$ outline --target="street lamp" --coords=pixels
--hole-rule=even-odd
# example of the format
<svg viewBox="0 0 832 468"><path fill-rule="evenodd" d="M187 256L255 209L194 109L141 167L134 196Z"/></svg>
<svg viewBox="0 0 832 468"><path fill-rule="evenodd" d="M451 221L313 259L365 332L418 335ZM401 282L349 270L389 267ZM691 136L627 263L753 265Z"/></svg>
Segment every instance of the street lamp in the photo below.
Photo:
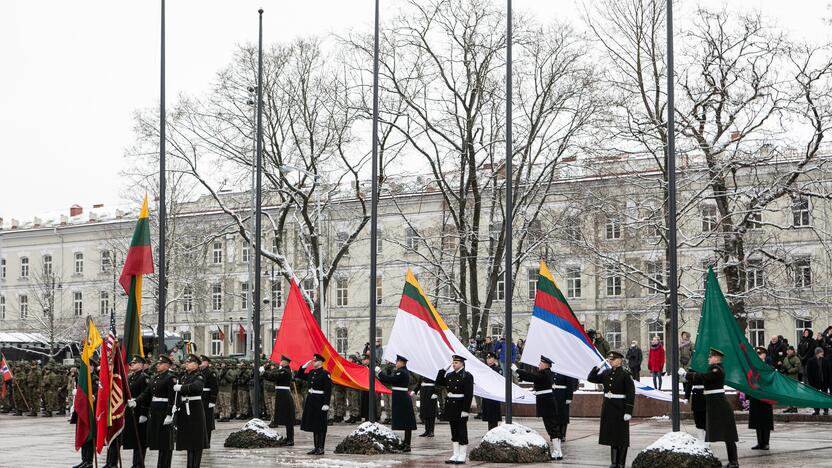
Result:
<svg viewBox="0 0 832 468"><path fill-rule="evenodd" d="M326 317L325 308L324 274L321 250L322 249L321 232L321 204L319 191L316 190L316 210L317 214L316 225L316 229L319 242L318 263L319 289L322 328L328 336L328 317ZM307 175L313 178L314 182L318 183L320 179L320 175L296 166L284 164L278 167L283 172L288 172L292 171Z"/></svg>

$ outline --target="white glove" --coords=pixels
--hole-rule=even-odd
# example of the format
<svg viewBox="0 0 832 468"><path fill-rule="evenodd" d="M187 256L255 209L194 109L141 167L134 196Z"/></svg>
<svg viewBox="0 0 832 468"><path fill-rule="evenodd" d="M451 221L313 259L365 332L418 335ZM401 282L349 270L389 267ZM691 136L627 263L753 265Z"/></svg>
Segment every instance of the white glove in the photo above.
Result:
<svg viewBox="0 0 832 468"><path fill-rule="evenodd" d="M683 368L679 368L678 372L679 377L682 382L686 382L686 377L687 371Z"/></svg>
<svg viewBox="0 0 832 468"><path fill-rule="evenodd" d="M127 402L127 406L130 408L135 408L137 405L134 399L129 399Z"/></svg>
<svg viewBox="0 0 832 468"><path fill-rule="evenodd" d="M431 399L435 399L434 400L438 399L437 395L436 394L432 394L434 395L431 395Z"/></svg>
<svg viewBox="0 0 832 468"><path fill-rule="evenodd" d="M628 421L633 417L629 414L625 414L623 418L624 421Z"/></svg>
<svg viewBox="0 0 832 468"><path fill-rule="evenodd" d="M215 406L215 404L213 403L209 403L208 407L210 408L214 408Z"/></svg>
<svg viewBox="0 0 832 468"><path fill-rule="evenodd" d="M172 415L168 415L164 420L163 425L168 425L172 424L173 420L173 416Z"/></svg>
<svg viewBox="0 0 832 468"><path fill-rule="evenodd" d="M409 391L409 394L411 397L414 396L415 392L414 394L414 391Z"/></svg>
<svg viewBox="0 0 832 468"><path fill-rule="evenodd" d="M265 368L264 366L260 366L259 369L259 371L261 374L265 372Z"/></svg>
<svg viewBox="0 0 832 468"><path fill-rule="evenodd" d="M459 415L463 418L465 418L469 417L469 413L467 412L461 412L461 415Z"/></svg>
<svg viewBox="0 0 832 468"><path fill-rule="evenodd" d="M329 405L323 405L321 409L325 412L329 410Z"/></svg>
<svg viewBox="0 0 832 468"><path fill-rule="evenodd" d="M375 373L378 374L381 370L380 366L376 366L375 369Z"/></svg>
<svg viewBox="0 0 832 468"><path fill-rule="evenodd" d="M517 364L512 363L511 368L511 369L513 372L517 372L518 368L516 365Z"/></svg>
<svg viewBox="0 0 832 468"><path fill-rule="evenodd" d="M173 390L176 392L179 392L181 390L182 386L181 384L177 384L173 386Z"/></svg>
<svg viewBox="0 0 832 468"><path fill-rule="evenodd" d="M566 400L565 404L568 405L570 405L572 401L573 400Z"/></svg>
<svg viewBox="0 0 832 468"><path fill-rule="evenodd" d="M138 420L138 422L139 424L146 423L148 419L147 416L140 416Z"/></svg>

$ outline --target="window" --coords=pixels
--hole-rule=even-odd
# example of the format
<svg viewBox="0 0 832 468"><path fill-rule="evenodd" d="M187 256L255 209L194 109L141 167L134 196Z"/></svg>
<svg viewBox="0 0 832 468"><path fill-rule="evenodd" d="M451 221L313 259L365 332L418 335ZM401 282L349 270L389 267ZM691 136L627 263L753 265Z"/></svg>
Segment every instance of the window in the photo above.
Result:
<svg viewBox="0 0 832 468"><path fill-rule="evenodd" d="M307 295L311 298L315 297L314 296L315 289L314 280L313 278L307 278L303 280L302 284L302 288Z"/></svg>
<svg viewBox="0 0 832 468"><path fill-rule="evenodd" d="M29 305L28 296L24 294L18 296L19 302L19 319L25 319L28 317Z"/></svg>
<svg viewBox="0 0 832 468"><path fill-rule="evenodd" d="M280 279L274 279L271 284L271 299L273 302L275 307L279 307L282 306L282 284Z"/></svg>
<svg viewBox="0 0 832 468"><path fill-rule="evenodd" d="M566 239L570 241L580 241L582 237L581 230L581 223L580 219L576 217L572 217L567 219L564 226L565 231Z"/></svg>
<svg viewBox="0 0 832 468"><path fill-rule="evenodd" d="M340 354L346 354L348 351L348 329L344 327L337 327L336 330L336 338L335 343L336 351Z"/></svg>
<svg viewBox="0 0 832 468"><path fill-rule="evenodd" d="M248 263L250 260L250 256L251 252L249 244L243 240L241 250L241 259L242 263Z"/></svg>
<svg viewBox="0 0 832 468"><path fill-rule="evenodd" d="M23 278L28 278L29 276L29 261L28 257L21 257L20 260L20 277Z"/></svg>
<svg viewBox="0 0 832 468"><path fill-rule="evenodd" d="M344 248L344 256L350 256L349 250L348 239L349 241L349 236L347 232L340 231L336 233L336 239L338 244L338 248Z"/></svg>
<svg viewBox="0 0 832 468"><path fill-rule="evenodd" d="M447 253L453 253L456 249L455 230L454 225L444 224L442 230L442 241L441 239L442 250Z"/></svg>
<svg viewBox="0 0 832 468"><path fill-rule="evenodd" d="M381 276L377 276L376 279L376 305L382 305L383 299L383 279Z"/></svg>
<svg viewBox="0 0 832 468"><path fill-rule="evenodd" d="M619 349L622 345L622 341L621 322L616 320L609 320L605 322L605 337L609 344L611 349Z"/></svg>
<svg viewBox="0 0 832 468"><path fill-rule="evenodd" d="M382 254L383 250L383 244L382 235L383 233L381 229L377 229L376 246L376 253L378 254Z"/></svg>
<svg viewBox="0 0 832 468"><path fill-rule="evenodd" d="M505 300L505 280L504 273L501 273L497 279L496 288L496 300Z"/></svg>
<svg viewBox="0 0 832 468"><path fill-rule="evenodd" d="M796 227L803 227L810 226L811 222L810 213L810 204L808 198L802 197L794 198L792 204L793 226Z"/></svg>
<svg viewBox="0 0 832 468"><path fill-rule="evenodd" d="M794 341L795 345L800 343L803 333L804 329L813 329L813 321L810 319L801 319L799 318L795 320L796 341Z"/></svg>
<svg viewBox="0 0 832 468"><path fill-rule="evenodd" d="M219 282L212 285L212 311L221 311L223 303L223 297L222 286Z"/></svg>
<svg viewBox="0 0 832 468"><path fill-rule="evenodd" d="M605 272L606 278L606 295L612 297L621 296L622 292L622 279L620 267L616 265L608 265Z"/></svg>
<svg viewBox="0 0 832 468"><path fill-rule="evenodd" d="M621 226L619 217L608 216L606 221L605 230L605 239L609 240L621 239Z"/></svg>
<svg viewBox="0 0 832 468"><path fill-rule="evenodd" d="M246 311L249 307L249 282L240 282L240 289L241 309Z"/></svg>
<svg viewBox="0 0 832 468"><path fill-rule="evenodd" d="M747 261L746 272L747 290L763 287L765 279L764 272L761 259L751 259Z"/></svg>
<svg viewBox="0 0 832 468"><path fill-rule="evenodd" d="M660 341L664 342L665 335L664 332L664 325L661 321L656 320L648 322L648 341L651 341L654 336L658 337Z"/></svg>
<svg viewBox="0 0 832 468"><path fill-rule="evenodd" d="M104 272L109 271L112 266L112 261L111 252L108 250L104 250L100 252L100 263L101 271Z"/></svg>
<svg viewBox="0 0 832 468"><path fill-rule="evenodd" d="M492 239L498 239L503 230L502 225L502 223L495 222L491 222L489 225L489 237Z"/></svg>
<svg viewBox="0 0 832 468"><path fill-rule="evenodd" d="M110 301L109 292L105 291L100 291L99 296L99 311L100 315L105 315L110 313Z"/></svg>
<svg viewBox="0 0 832 468"><path fill-rule="evenodd" d="M193 289L189 286L185 286L183 289L182 301L183 307L183 312L193 312Z"/></svg>
<svg viewBox="0 0 832 468"><path fill-rule="evenodd" d="M0 295L0 320L5 320L6 310L6 303L5 296Z"/></svg>
<svg viewBox="0 0 832 468"><path fill-rule="evenodd" d="M808 258L796 259L792 264L792 266L794 281L794 287L799 288L806 288L811 287L812 279L811 260Z"/></svg>
<svg viewBox="0 0 832 468"><path fill-rule="evenodd" d="M414 251L418 249L418 245L420 240L419 236L415 229L408 226L405 230L405 248L408 250L412 250Z"/></svg>
<svg viewBox="0 0 832 468"><path fill-rule="evenodd" d="M758 209L753 211L749 214L748 223L749 229L762 229L762 211Z"/></svg>
<svg viewBox="0 0 832 468"><path fill-rule="evenodd" d="M74 271L76 275L83 274L84 270L84 257L82 252L76 252L74 255Z"/></svg>
<svg viewBox="0 0 832 468"><path fill-rule="evenodd" d="M336 283L336 306L348 306L348 282L346 278L337 278Z"/></svg>
<svg viewBox="0 0 832 468"><path fill-rule="evenodd" d="M536 296L539 272L537 268L527 268L528 280L528 300L534 300Z"/></svg>
<svg viewBox="0 0 832 468"><path fill-rule="evenodd" d="M222 241L217 240L213 242L212 249L212 264L221 264L223 261L223 246Z"/></svg>
<svg viewBox="0 0 832 468"><path fill-rule="evenodd" d="M79 291L74 291L73 294L73 309L75 317L79 317L83 316L83 294Z"/></svg>
<svg viewBox="0 0 832 468"><path fill-rule="evenodd" d="M749 319L747 331L749 341L752 347L765 346L767 345L765 338L765 325L763 319Z"/></svg>
<svg viewBox="0 0 832 468"><path fill-rule="evenodd" d="M48 278L53 275L53 260L51 254L45 254L42 259L42 271L44 276Z"/></svg>
<svg viewBox="0 0 832 468"><path fill-rule="evenodd" d="M700 207L702 223L702 232L707 233L712 231L716 228L717 224L717 210L715 205L709 204L705 204Z"/></svg>
<svg viewBox="0 0 832 468"><path fill-rule="evenodd" d="M502 324L495 324L491 325L491 335L493 340L499 340L499 338L503 336L503 331L504 329Z"/></svg>
<svg viewBox="0 0 832 468"><path fill-rule="evenodd" d="M649 287L648 291L651 295L657 293L663 290L664 274L664 266L662 261L653 261L647 262L646 267Z"/></svg>
<svg viewBox="0 0 832 468"><path fill-rule="evenodd" d="M566 268L566 275L567 297L570 298L580 298L582 295L582 291L581 266L570 266Z"/></svg>
<svg viewBox="0 0 832 468"><path fill-rule="evenodd" d="M223 344L219 330L211 332L211 356L218 356L222 354L222 344Z"/></svg>
<svg viewBox="0 0 832 468"><path fill-rule="evenodd" d="M0 280L5 280L6 278L6 260L7 259L4 258L0 259Z"/></svg>

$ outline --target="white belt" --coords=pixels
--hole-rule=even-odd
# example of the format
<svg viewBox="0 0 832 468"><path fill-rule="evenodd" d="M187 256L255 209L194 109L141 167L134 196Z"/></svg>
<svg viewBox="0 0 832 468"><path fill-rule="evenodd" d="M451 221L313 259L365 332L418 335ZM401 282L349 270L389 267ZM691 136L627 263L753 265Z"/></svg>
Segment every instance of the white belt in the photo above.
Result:
<svg viewBox="0 0 832 468"><path fill-rule="evenodd" d="M421 387L433 387L436 385L433 383L423 383L422 382Z"/></svg>
<svg viewBox="0 0 832 468"><path fill-rule="evenodd" d="M288 386L275 386L275 390L285 390L289 391L290 389L290 387Z"/></svg>
<svg viewBox="0 0 832 468"><path fill-rule="evenodd" d="M410 390L406 387L391 387L392 390L397 391L402 391L407 392Z"/></svg>
<svg viewBox="0 0 832 468"><path fill-rule="evenodd" d="M716 394L725 393L725 390L723 389L712 389L710 390L704 390L703 394L708 395L712 394Z"/></svg>
<svg viewBox="0 0 832 468"><path fill-rule="evenodd" d="M152 400L152 402L163 402L167 403L169 401L168 398L162 397L153 397Z"/></svg>
<svg viewBox="0 0 832 468"><path fill-rule="evenodd" d="M625 394L605 393L604 396L605 398L616 399L625 399L626 397L626 395Z"/></svg>
<svg viewBox="0 0 832 468"><path fill-rule="evenodd" d="M567 386L563 385L552 385L552 388L555 389L567 389Z"/></svg>
<svg viewBox="0 0 832 468"><path fill-rule="evenodd" d="M690 388L693 390L704 390L704 385L694 385Z"/></svg>
<svg viewBox="0 0 832 468"><path fill-rule="evenodd" d="M210 392L211 389L209 388L203 388L203 390L201 391L206 392Z"/></svg>
<svg viewBox="0 0 832 468"><path fill-rule="evenodd" d="M320 390L310 389L307 391L312 394L324 394L324 391Z"/></svg>
<svg viewBox="0 0 832 468"><path fill-rule="evenodd" d="M464 396L464 394L454 393L447 393L447 397L450 398L463 398Z"/></svg>
<svg viewBox="0 0 832 468"><path fill-rule="evenodd" d="M189 397L182 397L182 400L185 404L186 415L190 415L190 407L189 405L190 401L198 401L202 399L202 397L200 396L193 396Z"/></svg>
<svg viewBox="0 0 832 468"><path fill-rule="evenodd" d="M539 395L550 394L552 391L552 389L547 389L543 390L535 391L535 395Z"/></svg>

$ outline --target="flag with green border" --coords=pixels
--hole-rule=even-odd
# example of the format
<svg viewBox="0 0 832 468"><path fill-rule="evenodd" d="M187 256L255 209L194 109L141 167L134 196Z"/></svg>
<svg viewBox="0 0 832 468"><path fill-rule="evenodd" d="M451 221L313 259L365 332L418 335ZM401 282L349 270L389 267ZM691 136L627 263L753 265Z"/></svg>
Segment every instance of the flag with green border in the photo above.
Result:
<svg viewBox="0 0 832 468"><path fill-rule="evenodd" d="M143 275L153 273L154 269L151 244L148 211L148 200L145 196L137 224L134 230L130 246L126 256L122 272L119 279L120 284L128 296L127 306L122 344L125 358L129 360L131 355L139 355L144 356L142 341L141 320L142 292L142 283Z"/></svg>

